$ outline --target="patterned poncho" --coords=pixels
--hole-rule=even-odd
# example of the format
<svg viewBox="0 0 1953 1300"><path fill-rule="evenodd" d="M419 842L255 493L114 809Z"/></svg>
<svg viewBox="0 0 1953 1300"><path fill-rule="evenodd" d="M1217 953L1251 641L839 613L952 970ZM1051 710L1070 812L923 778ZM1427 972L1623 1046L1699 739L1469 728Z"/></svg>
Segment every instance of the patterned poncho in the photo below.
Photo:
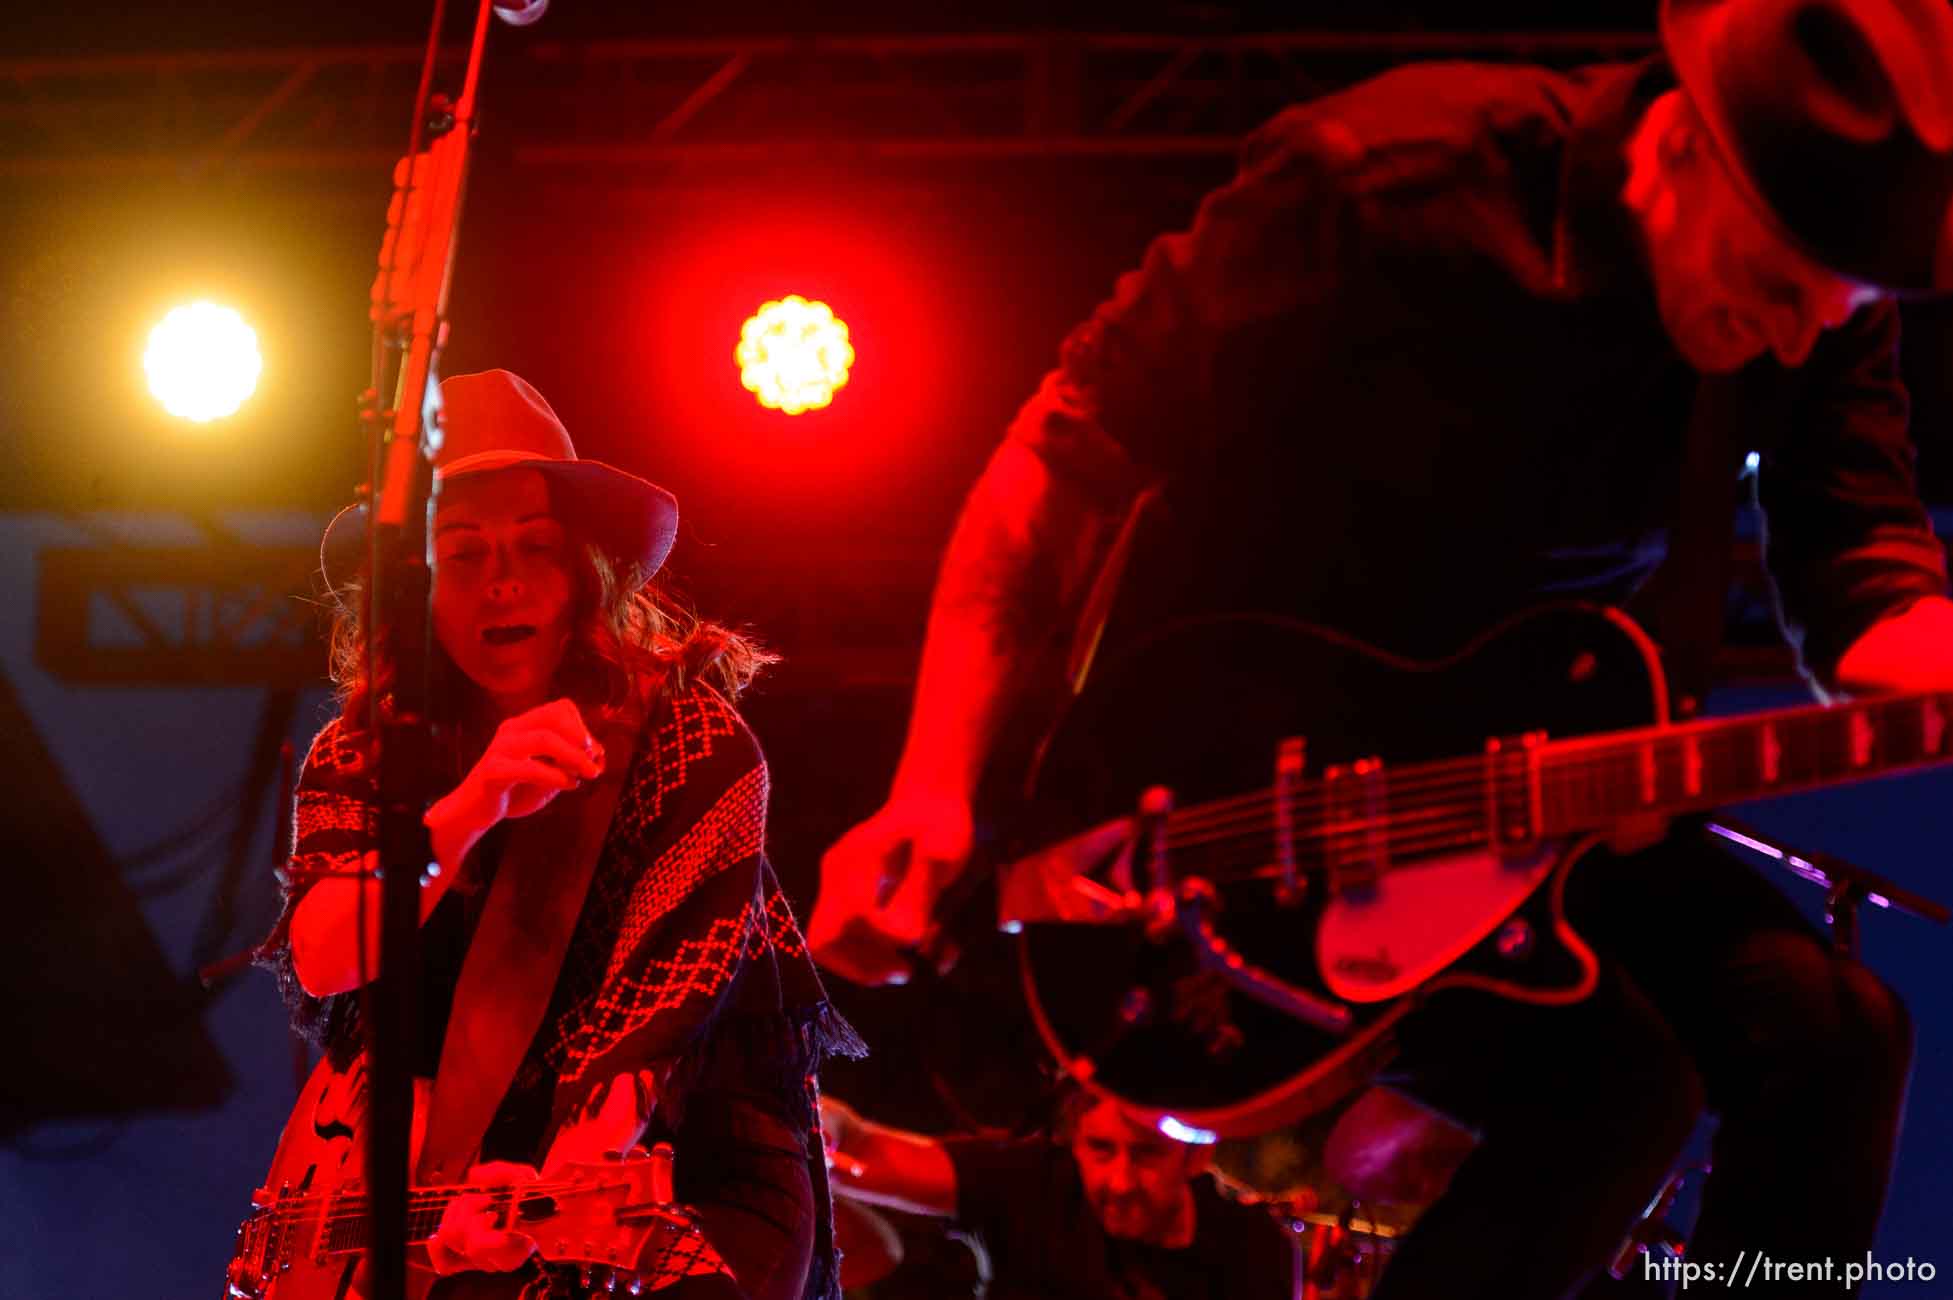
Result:
<svg viewBox="0 0 1953 1300"><path fill-rule="evenodd" d="M824 1170L818 1142L816 1075L825 1056L866 1052L852 1030L828 1005L789 905L763 852L769 776L756 741L725 697L701 683L661 699L641 734L550 1004L485 1146L512 1130L540 1142L546 1105L550 1131L616 1075L652 1067L665 1078L658 1100L658 1126L680 1134L679 1161L687 1160L681 1121L689 1104L710 1105L715 1090L758 1097L807 1135L816 1196L817 1240L808 1296L838 1297ZM315 738L299 783L293 853L284 876L285 910L265 950L300 1029L342 1064L358 1053L361 1037L354 994L314 1000L297 984L287 935L292 911L311 885L328 873L354 871L375 841L374 774L363 750L335 718ZM459 900L471 923L485 890ZM539 1150L485 1153L503 1158L539 1160ZM450 983L456 970L430 976Z"/></svg>

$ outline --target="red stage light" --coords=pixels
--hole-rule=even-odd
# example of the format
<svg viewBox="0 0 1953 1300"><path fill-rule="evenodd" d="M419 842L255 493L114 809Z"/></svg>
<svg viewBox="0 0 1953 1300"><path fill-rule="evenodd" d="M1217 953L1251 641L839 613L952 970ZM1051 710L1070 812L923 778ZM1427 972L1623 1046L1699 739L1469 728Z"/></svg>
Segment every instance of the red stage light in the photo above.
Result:
<svg viewBox="0 0 1953 1300"><path fill-rule="evenodd" d="M792 415L829 405L836 390L845 385L855 356L846 324L837 318L826 303L790 295L781 300L768 301L743 324L735 355L744 387L753 392L761 405Z"/></svg>

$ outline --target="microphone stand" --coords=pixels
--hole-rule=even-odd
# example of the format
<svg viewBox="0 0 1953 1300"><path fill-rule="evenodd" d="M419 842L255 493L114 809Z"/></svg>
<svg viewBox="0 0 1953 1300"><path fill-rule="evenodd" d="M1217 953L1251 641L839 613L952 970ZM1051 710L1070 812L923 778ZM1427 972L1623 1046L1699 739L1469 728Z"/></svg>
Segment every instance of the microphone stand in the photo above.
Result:
<svg viewBox="0 0 1953 1300"><path fill-rule="evenodd" d="M1826 918L1831 926L1833 949L1843 956L1856 959L1860 950L1859 905L1865 901L1881 908L1896 910L1945 926L1952 914L1945 905L1908 890L1875 873L1828 853L1801 853L1746 822L1718 814L1704 825L1705 833L1739 845L1772 860L1801 879L1826 890Z"/></svg>
<svg viewBox="0 0 1953 1300"><path fill-rule="evenodd" d="M429 536L437 487L432 468L442 435L436 360L447 334L446 310L491 0L479 2L462 93L454 104L430 92L443 24L444 0L436 1L416 102L408 155L399 166L373 294L373 383L361 403L373 450L367 680L374 685L370 733L378 738L378 848L381 882L380 972L364 997L370 1087L366 1181L371 1194L367 1293L376 1300L405 1300L409 1221L413 1085L420 1016L420 885L432 871L423 823L433 745L428 680L432 568L429 561ZM400 355L392 408L379 409L391 356ZM361 971L367 970L364 882L356 925ZM374 674L379 653L392 662L392 680L383 682Z"/></svg>

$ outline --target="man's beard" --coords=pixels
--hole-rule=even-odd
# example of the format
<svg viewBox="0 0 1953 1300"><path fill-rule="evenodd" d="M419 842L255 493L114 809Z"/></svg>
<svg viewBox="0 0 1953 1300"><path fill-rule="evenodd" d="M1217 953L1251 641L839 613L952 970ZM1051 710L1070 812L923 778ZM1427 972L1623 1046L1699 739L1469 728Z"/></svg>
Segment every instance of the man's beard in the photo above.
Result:
<svg viewBox="0 0 1953 1300"><path fill-rule="evenodd" d="M1100 1223L1108 1236L1145 1242L1163 1239L1172 1212L1170 1206L1162 1209L1141 1196L1128 1195L1101 1199L1097 1207Z"/></svg>

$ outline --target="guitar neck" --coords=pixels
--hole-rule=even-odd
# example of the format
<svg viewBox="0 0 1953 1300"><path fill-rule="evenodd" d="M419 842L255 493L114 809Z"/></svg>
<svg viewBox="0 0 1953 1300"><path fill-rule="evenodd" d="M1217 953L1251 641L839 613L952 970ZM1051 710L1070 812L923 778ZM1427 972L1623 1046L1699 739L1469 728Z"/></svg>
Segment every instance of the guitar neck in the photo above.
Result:
<svg viewBox="0 0 1953 1300"><path fill-rule="evenodd" d="M1271 835L1276 859L1306 870L1369 872L1494 845L1514 846L1611 829L1635 817L1670 816L1953 761L1953 695L1929 693L1891 696L1553 740L1541 737L1493 745L1484 754L1441 762L1391 766L1369 762L1328 769L1317 781L1295 781L1240 798L1178 809L1167 817L1165 846L1170 852L1214 855L1239 860L1238 845L1260 844L1255 860L1265 864Z"/></svg>
<svg viewBox="0 0 1953 1300"><path fill-rule="evenodd" d="M1851 782L1953 760L1953 695L1924 693L1879 697L1552 742L1522 753L1524 761L1487 757L1502 786L1517 777L1529 784L1527 824L1544 838L1610 827L1634 816L1679 814L1780 794Z"/></svg>
<svg viewBox="0 0 1953 1300"><path fill-rule="evenodd" d="M415 1188L410 1192L406 1240L408 1245L424 1244L435 1235L448 1205L461 1194L484 1194L490 1196L496 1209L519 1200L542 1199L565 1194L571 1186L535 1183L519 1188L466 1185ZM371 1199L365 1193L336 1196L325 1204L320 1246L325 1254L343 1254L366 1250L370 1244L371 1222Z"/></svg>

